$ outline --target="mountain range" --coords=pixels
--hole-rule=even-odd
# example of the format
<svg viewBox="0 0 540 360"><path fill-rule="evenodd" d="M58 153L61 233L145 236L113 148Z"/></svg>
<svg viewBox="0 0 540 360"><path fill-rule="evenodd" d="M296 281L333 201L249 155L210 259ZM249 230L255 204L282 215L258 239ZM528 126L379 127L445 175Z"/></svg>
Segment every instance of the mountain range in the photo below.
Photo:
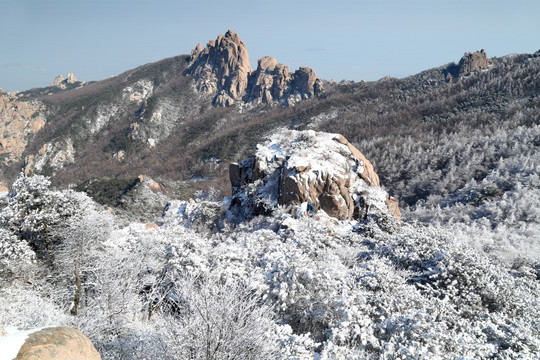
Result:
<svg viewBox="0 0 540 360"><path fill-rule="evenodd" d="M322 130L342 134L374 163L382 184L406 206L413 206L433 195L433 190L451 181L444 194L456 192L470 180L481 181L504 155L497 151L502 145L492 136L503 128L535 127L538 122L540 53L517 55L489 59L484 50L466 53L460 60L401 79L387 77L375 82L338 82L319 79L313 69L303 67L293 72L270 56L259 59L255 70L251 70L248 52L238 34L230 30L203 47L199 43L191 53L148 64L101 81L80 82L73 74L58 77L47 87L0 95L0 144L1 178L8 187L20 173L50 175L55 186L83 188L93 181L130 181L140 175L147 175L162 183L165 192L187 198L197 190L215 187L228 195L228 164L240 160L253 153L256 145L279 128ZM483 136L488 144L478 145L477 135ZM484 146L495 146L493 154L486 154Z"/></svg>
<svg viewBox="0 0 540 360"><path fill-rule="evenodd" d="M489 58L485 50L466 52L459 60L401 79L386 77L374 82L326 81L306 66L293 71L267 55L252 69L247 49L238 34L230 30L189 53L148 64L101 81L79 81L73 73L56 77L49 86L0 95L0 355L22 358L44 351L71 352L71 357L114 359L374 359L537 358L540 347L540 208L540 52Z"/></svg>

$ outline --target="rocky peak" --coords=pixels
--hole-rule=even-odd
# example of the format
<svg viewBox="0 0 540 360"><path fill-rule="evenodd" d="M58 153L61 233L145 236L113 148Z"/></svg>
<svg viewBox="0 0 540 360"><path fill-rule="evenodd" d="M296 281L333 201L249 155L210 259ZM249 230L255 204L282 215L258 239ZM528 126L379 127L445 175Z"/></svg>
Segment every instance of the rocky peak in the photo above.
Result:
<svg viewBox="0 0 540 360"><path fill-rule="evenodd" d="M213 102L214 106L230 106L236 103L252 103L256 104L277 102L287 106L292 105L297 101L317 96L322 92L322 82L317 77L315 71L307 67L302 67L294 73L290 72L287 66L279 63L274 57L266 56L258 60L257 70L251 71L248 52L244 44L235 32L230 30L224 35L219 35L216 40L210 40L204 50L200 42L191 53L190 64L186 73L194 77L197 91L206 94L214 95Z"/></svg>
<svg viewBox="0 0 540 360"><path fill-rule="evenodd" d="M321 91L321 83L318 79L314 70L308 67L300 67L294 74L294 83L296 88L300 93L309 98L314 96Z"/></svg>
<svg viewBox="0 0 540 360"><path fill-rule="evenodd" d="M65 80L64 76L61 74L57 76L49 86L52 87L59 87Z"/></svg>
<svg viewBox="0 0 540 360"><path fill-rule="evenodd" d="M221 95L225 95L233 101L241 100L246 90L248 83L248 76L251 71L248 52L244 44L238 35L234 31L230 30L224 35L219 35L215 41L208 41L206 48L202 49L200 42L192 52L188 73L195 77L197 90L202 93L209 94L217 93ZM219 103L218 106L222 106L225 104ZM214 103L218 100L216 96Z"/></svg>
<svg viewBox="0 0 540 360"><path fill-rule="evenodd" d="M378 177L370 161L341 135L328 133L316 132L312 130L305 131L283 130L273 135L265 144L259 146L255 155L239 164L230 164L230 176L232 191L231 209L237 212L240 217L248 217L267 212L278 204L295 216L309 215L322 211L330 216L341 220L366 218L369 213L385 212L393 214L398 220L400 216L397 200L390 197L380 186Z"/></svg>
<svg viewBox="0 0 540 360"><path fill-rule="evenodd" d="M473 52L468 52L464 54L460 61L458 65L459 71L459 77L478 71L485 69L491 66L492 64L491 60L488 59L487 54L483 48L479 51Z"/></svg>
<svg viewBox="0 0 540 360"><path fill-rule="evenodd" d="M84 84L84 82L79 81L75 76L73 73L68 73L67 78L66 78L61 74L57 76L49 86L50 87L58 87L62 89L67 89L68 85L72 85L78 83Z"/></svg>
<svg viewBox="0 0 540 360"><path fill-rule="evenodd" d="M78 82L78 80L73 73L68 73L67 78L66 80L68 84L73 84L77 82Z"/></svg>

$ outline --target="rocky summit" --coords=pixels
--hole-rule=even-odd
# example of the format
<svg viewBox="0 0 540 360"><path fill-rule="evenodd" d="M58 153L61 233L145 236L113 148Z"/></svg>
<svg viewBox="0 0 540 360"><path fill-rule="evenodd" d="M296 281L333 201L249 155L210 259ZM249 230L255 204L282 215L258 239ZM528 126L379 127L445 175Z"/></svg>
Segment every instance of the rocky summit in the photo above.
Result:
<svg viewBox="0 0 540 360"><path fill-rule="evenodd" d="M458 65L459 71L459 76L465 76L474 72L486 69L492 65L492 61L488 59L487 54L483 48L479 51L473 52L468 52L464 54L460 61Z"/></svg>
<svg viewBox="0 0 540 360"><path fill-rule="evenodd" d="M83 81L79 81L75 76L73 73L68 73L67 78L66 78L61 74L56 77L50 85L49 83L49 87L57 87L61 89L65 89L69 87L68 86L76 84L84 85L86 83Z"/></svg>
<svg viewBox="0 0 540 360"><path fill-rule="evenodd" d="M370 161L341 135L310 130L303 131L283 130L273 135L265 144L259 145L255 156L246 160L239 164L235 163L230 165L230 177L232 189L231 209L237 208L244 217L264 213L278 203L294 216L310 215L322 211L332 217L342 220L367 218L368 213L391 213L399 220L401 216L397 199L392 198L380 187L379 179Z"/></svg>
<svg viewBox="0 0 540 360"><path fill-rule="evenodd" d="M250 66L249 55L245 45L234 31L230 30L224 35L219 35L216 40L209 41L204 49L200 43L196 47L191 53L190 64L185 73L191 75L195 79L197 91L204 94L213 95L213 105L220 107L229 107L236 103L249 103L253 104L268 103L279 103L285 106L290 106L299 101L317 96L322 92L322 81L318 79L314 70L308 67L302 67L293 73L289 71L288 67L277 62L275 58L268 56L259 59L257 69L252 71Z"/></svg>

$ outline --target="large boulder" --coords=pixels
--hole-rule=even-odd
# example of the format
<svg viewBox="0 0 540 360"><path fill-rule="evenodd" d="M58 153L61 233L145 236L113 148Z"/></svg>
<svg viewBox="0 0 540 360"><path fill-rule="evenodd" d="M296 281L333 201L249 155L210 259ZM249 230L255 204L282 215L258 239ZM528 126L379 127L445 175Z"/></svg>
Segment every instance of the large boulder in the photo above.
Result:
<svg viewBox="0 0 540 360"><path fill-rule="evenodd" d="M230 176L232 191L231 209L243 217L247 217L267 212L279 205L296 216L314 213L321 210L330 216L341 220L366 218L369 212L379 212L392 213L398 220L400 216L397 199L392 198L380 187L379 180L370 161L341 135L328 133L316 132L312 130L304 131L282 130L271 137L265 144L259 145L255 156L240 163L230 165Z"/></svg>
<svg viewBox="0 0 540 360"><path fill-rule="evenodd" d="M14 360L63 360L67 359L88 360L100 360L101 358L91 341L80 331L76 329L63 327L50 327L29 334Z"/></svg>

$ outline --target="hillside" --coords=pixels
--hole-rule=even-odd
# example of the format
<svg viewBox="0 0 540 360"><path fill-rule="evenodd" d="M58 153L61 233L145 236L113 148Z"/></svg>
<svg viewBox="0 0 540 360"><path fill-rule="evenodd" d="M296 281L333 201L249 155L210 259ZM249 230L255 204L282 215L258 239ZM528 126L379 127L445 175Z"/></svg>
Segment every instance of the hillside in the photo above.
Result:
<svg viewBox="0 0 540 360"><path fill-rule="evenodd" d="M187 201L171 201L153 224L132 222L126 226L108 209L98 205L82 192L51 190L49 180L39 175L18 178L9 194L3 193L0 225L0 324L30 328L54 325L80 328L92 341L103 359L186 359L349 359L411 359L500 358L511 359L534 358L540 348L539 316L540 266L537 252L510 260L476 244L477 238L457 236L451 227L403 221L399 222L370 162L339 134L284 129L276 132L245 160L230 167L233 196L224 199L211 192ZM139 189L145 184L140 180L134 187Z"/></svg>
<svg viewBox="0 0 540 360"><path fill-rule="evenodd" d="M79 82L73 74L55 79L50 86L17 93L0 93L0 337L3 326L41 327L52 325L79 328L90 338L104 359L134 358L363 359L535 358L540 350L539 305L540 266L540 52L489 58L485 50L466 53L457 61L402 79L386 77L374 82L338 82L319 79L314 70L303 66L293 71L269 55L258 60L255 70L240 36L230 30L189 53L147 64L101 81Z"/></svg>
<svg viewBox="0 0 540 360"><path fill-rule="evenodd" d="M192 177L225 178L228 162L238 160L254 149L254 145L278 127L311 128L342 133L355 144L367 149L389 187L410 205L425 196L421 194L423 187L403 189L396 182L403 180L408 168L396 164L408 163L402 148L407 138L416 145L415 154L425 154L451 134L473 128L484 133L500 128L520 111L524 115L508 124L515 127L533 125L538 105L538 56L521 55L493 60L493 66L486 71L476 73L460 80L448 78L457 66L452 64L404 79L388 79L372 83L336 84L328 83L322 96L287 108L262 104L241 111L237 108L213 108L211 99L194 91L193 79L183 74L189 62L187 56L177 57L146 65L113 78L87 85L81 88L35 97L46 106L47 120L44 129L30 141L22 158L5 170L6 180L13 181L23 160L27 170L53 176L54 182L60 184L79 183L93 176L126 177L147 173L152 176L188 179ZM427 167L436 173L446 162L445 155L428 157L441 164L431 164ZM22 95L35 96L35 90ZM475 174L477 180L483 174Z"/></svg>
<svg viewBox="0 0 540 360"><path fill-rule="evenodd" d="M445 224L468 233L473 230L481 243L500 252L502 243L515 244L519 253L527 254L538 246L534 235L540 222L534 201L539 192L537 178L540 106L540 52L489 59L485 51L466 53L460 60L404 79L384 78L375 82L343 83L327 82L305 75L315 73L304 68L294 72L270 57L259 59L257 69L250 71L247 50L237 34L230 31L203 47L199 44L189 55L175 57L148 64L103 81L84 83L74 82L65 88L51 87L30 90L17 95L3 95L9 126L4 128L2 180L8 185L14 181L22 167L26 174L48 174L55 186L89 191L100 203L119 208L138 202L130 191L138 175L145 175L161 184L158 204L147 220L158 214L168 196L187 199L199 190L218 189L224 195L230 195L228 165L255 152L256 145L280 128L318 130L342 134L369 158L388 192L399 199L404 219ZM500 231L494 244L492 230Z"/></svg>

